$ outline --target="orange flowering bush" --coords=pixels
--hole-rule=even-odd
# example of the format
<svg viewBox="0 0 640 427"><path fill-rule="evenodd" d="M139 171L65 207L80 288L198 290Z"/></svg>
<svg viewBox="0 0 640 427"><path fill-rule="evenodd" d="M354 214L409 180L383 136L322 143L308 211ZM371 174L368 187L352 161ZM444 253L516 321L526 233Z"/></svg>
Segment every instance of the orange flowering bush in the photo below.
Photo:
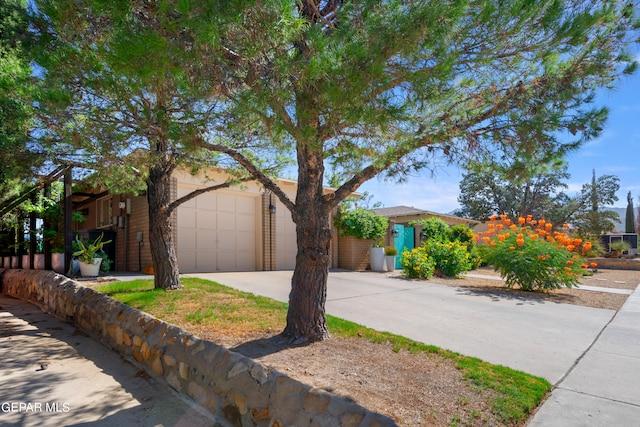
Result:
<svg viewBox="0 0 640 427"><path fill-rule="evenodd" d="M519 286L524 290L551 289L576 286L583 270L585 263L581 255L591 249L592 244L579 238L573 238L565 231L568 227L565 223L563 231L554 230L553 224L542 219L536 221L530 216L517 218L514 222L505 215L491 217L487 232L478 232L476 239L486 244L483 249L485 260L500 272L508 287Z"/></svg>

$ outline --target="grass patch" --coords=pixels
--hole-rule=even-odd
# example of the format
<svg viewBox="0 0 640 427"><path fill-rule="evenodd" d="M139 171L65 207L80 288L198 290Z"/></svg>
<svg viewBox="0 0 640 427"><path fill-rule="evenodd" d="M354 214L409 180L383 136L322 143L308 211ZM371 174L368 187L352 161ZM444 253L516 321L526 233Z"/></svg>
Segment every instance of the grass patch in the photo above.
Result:
<svg viewBox="0 0 640 427"><path fill-rule="evenodd" d="M286 322L287 304L249 293L236 290L211 281L195 278L186 278L181 280L184 290L167 292L154 289L152 280L139 280L128 282L120 282L97 286L96 290L121 301L126 304L149 313L170 323L198 327L215 325L214 330L222 335L238 337L258 333L270 333L281 330ZM494 390L496 396L492 402L492 411L506 424L520 424L526 420L533 409L537 407L551 387L550 383L544 379L505 367L492 364L397 335L372 329L343 319L328 315L327 322L332 335L343 337L363 338L376 343L390 343L395 351L404 350L413 353L434 353L452 361L468 381L480 389Z"/></svg>

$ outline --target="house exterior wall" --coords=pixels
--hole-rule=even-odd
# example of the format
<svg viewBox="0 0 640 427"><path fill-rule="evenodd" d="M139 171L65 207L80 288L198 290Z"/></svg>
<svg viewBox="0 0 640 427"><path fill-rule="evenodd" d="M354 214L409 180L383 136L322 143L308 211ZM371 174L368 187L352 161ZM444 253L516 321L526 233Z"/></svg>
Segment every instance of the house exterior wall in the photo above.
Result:
<svg viewBox="0 0 640 427"><path fill-rule="evenodd" d="M206 198L207 194L216 196L229 202L235 198L244 201L246 208L248 199L254 204L253 218L254 224L246 228L253 230L250 244L256 249L251 255L250 270L263 270L294 269L297 250L295 231L295 225L287 208L273 195L256 182L249 182L242 185L203 194L178 207L172 217L172 229L179 265L185 264L185 257L194 257L193 251L185 251L185 235L180 235L181 226L191 221L195 214L193 207L197 205L198 197ZM90 230L105 230L114 234L115 254L113 270L136 272L151 271L147 269L153 265L149 245L149 213L146 195L135 196L129 195L109 195L85 204L81 208L87 210L86 221L82 224L85 234ZM171 188L171 200L173 201L193 190L203 188L223 182L228 176L221 172L213 170L194 175L183 171L174 172ZM340 252L338 245L338 234L334 229L330 250L330 266L338 266L338 256ZM295 181L281 180L279 184L291 200L295 200L297 188ZM100 206L104 210L108 203L110 221L101 223ZM232 246L230 239L225 236L218 244ZM208 217L200 214L200 222L213 221L214 217ZM217 232L214 226L207 224L208 232ZM197 227L191 230L191 234L200 234ZM271 213L269 205L275 206L275 213ZM212 271L216 271L215 262L211 262ZM232 230L227 230L227 236L233 236ZM249 242L238 238L241 245ZM231 221L231 216L227 214L227 220ZM210 215L216 213L213 208ZM191 212L186 208L191 206ZM193 258L188 262L193 264Z"/></svg>

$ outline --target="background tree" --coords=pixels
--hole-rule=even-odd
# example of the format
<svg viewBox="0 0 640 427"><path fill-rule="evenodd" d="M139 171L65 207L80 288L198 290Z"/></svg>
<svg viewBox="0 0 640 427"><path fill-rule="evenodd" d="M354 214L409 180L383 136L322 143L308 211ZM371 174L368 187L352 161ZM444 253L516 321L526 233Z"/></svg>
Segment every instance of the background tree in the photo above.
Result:
<svg viewBox="0 0 640 427"><path fill-rule="evenodd" d="M170 217L179 205L200 194L237 184L251 178L246 172L209 154L205 156L193 143L215 120L217 105L214 99L222 78L219 67L202 64L199 59L210 56L209 46L196 43L185 35L179 22L183 17L173 9L143 2L115 2L89 1L80 3L68 0L35 0L37 14L34 21L40 36L40 50L36 58L45 71L42 84L47 90L40 103L41 141L54 161L79 164L93 172L89 184L105 187L114 192L130 194L145 190L149 207L149 238L156 288L176 289L181 287ZM192 192L174 201L170 199L171 175L180 168L194 173L214 166L225 167L229 179ZM242 15L231 6L199 10L201 20L210 22L199 31L211 31L227 17L224 12L235 19ZM249 140L242 140L234 147L252 158L256 153ZM279 157L265 149L263 158L275 160Z"/></svg>
<svg viewBox="0 0 640 427"><path fill-rule="evenodd" d="M537 218L556 218L563 217L567 211L567 195L560 190L568 187L564 181L569 178L566 165L560 158L546 165L545 160L539 156L526 158L515 152L507 161L491 164L487 162L471 166L460 181L460 194L458 198L461 208L458 215L486 222L492 215L506 213L513 217L532 215Z"/></svg>
<svg viewBox="0 0 640 427"><path fill-rule="evenodd" d="M604 175L596 178L595 170L593 170L591 183L583 185L580 196L583 202L580 208L573 217L572 224L582 234L595 237L596 238L605 233L613 230L615 226L614 222L619 220L619 216L616 212L609 210L603 210L604 207L612 205L618 200L616 193L619 188L619 180L616 176Z"/></svg>
<svg viewBox="0 0 640 427"><path fill-rule="evenodd" d="M635 65L620 69L631 60L624 50L635 24L633 4L609 1L524 1L486 2L464 1L371 1L364 3L336 0L265 2L246 9L242 26L233 27L221 38L235 90L228 97L236 106L236 132L249 129L269 144L277 137L278 144L297 160L298 191L293 201L250 160L236 150L215 141L216 134L203 138L202 145L235 158L290 210L297 229L297 256L284 335L299 343L327 338L325 304L331 235L329 215L339 202L379 173L396 180L412 171L450 161L465 161L470 157L489 158L502 147L519 146L524 152L535 147L546 153L571 149L599 132L607 111L589 107L597 87L612 85L618 73L631 71ZM337 190L326 194L323 186L330 176ZM566 143L557 138L566 130L577 137ZM246 117L262 119L247 127ZM194 32L198 25L197 17L188 23Z"/></svg>
<svg viewBox="0 0 640 427"><path fill-rule="evenodd" d="M28 29L29 21L26 9L26 0L8 0L0 3L0 155L2 159L2 166L0 170L0 202L16 194L23 184L23 180L31 177L39 164L37 155L28 149L29 133L31 129L33 88L28 52L30 41Z"/></svg>
<svg viewBox="0 0 640 427"><path fill-rule="evenodd" d="M634 213L633 199L629 190L627 197L628 204L626 208L625 227L625 233L635 233L635 218Z"/></svg>

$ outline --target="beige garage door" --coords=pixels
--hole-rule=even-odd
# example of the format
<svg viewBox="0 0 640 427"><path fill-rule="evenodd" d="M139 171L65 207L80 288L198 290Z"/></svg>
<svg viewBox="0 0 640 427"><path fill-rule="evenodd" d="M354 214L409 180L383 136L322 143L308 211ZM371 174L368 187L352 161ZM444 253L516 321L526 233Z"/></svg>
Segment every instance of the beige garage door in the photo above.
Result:
<svg viewBox="0 0 640 427"><path fill-rule="evenodd" d="M276 205L276 270L293 270L295 266L297 250L296 231L295 224L292 219L290 212L279 200Z"/></svg>
<svg viewBox="0 0 640 427"><path fill-rule="evenodd" d="M213 192L201 195L178 207L177 222L177 238L178 260L180 272L251 271L256 270L256 241L257 237L256 214L256 196L241 194ZM178 186L178 198L193 190L186 187Z"/></svg>

